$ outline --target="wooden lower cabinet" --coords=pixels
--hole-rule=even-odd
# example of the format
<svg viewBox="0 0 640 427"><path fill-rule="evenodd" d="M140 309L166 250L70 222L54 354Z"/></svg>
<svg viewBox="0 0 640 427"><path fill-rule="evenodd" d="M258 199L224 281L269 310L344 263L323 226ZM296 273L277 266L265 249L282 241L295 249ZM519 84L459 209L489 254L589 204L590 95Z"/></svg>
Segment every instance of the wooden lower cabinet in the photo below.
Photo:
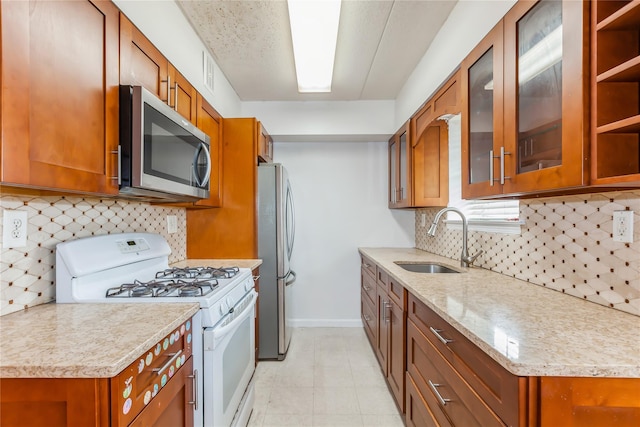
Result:
<svg viewBox="0 0 640 427"><path fill-rule="evenodd" d="M540 377L540 427L554 427L560 425L564 427L635 427L640 426L640 378L604 378Z"/></svg>

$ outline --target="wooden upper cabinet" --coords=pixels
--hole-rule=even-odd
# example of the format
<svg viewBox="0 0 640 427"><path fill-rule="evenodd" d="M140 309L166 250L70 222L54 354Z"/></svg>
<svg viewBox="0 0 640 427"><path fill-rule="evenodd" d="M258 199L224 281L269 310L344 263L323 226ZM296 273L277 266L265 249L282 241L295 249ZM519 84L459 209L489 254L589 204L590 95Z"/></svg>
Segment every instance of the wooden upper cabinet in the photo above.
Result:
<svg viewBox="0 0 640 427"><path fill-rule="evenodd" d="M124 14L120 13L120 83L124 85L140 85L165 102L169 101L168 95L171 84L169 77L169 62L155 46L128 20Z"/></svg>
<svg viewBox="0 0 640 427"><path fill-rule="evenodd" d="M591 179L594 185L614 185L619 184L640 187L640 104L639 100L640 74L640 2L634 1L606 1L598 0L592 2L591 25L591 39L592 45L591 68L592 100Z"/></svg>
<svg viewBox="0 0 640 427"><path fill-rule="evenodd" d="M411 152L410 121L407 121L393 137L389 141L389 208L400 208L409 207L412 202L412 197Z"/></svg>
<svg viewBox="0 0 640 427"><path fill-rule="evenodd" d="M587 2L563 1L521 1L507 13L503 19L464 61L462 66L463 94L463 198L475 198L533 194L581 187L589 184L588 122L588 82L586 78L588 55Z"/></svg>
<svg viewBox="0 0 640 427"><path fill-rule="evenodd" d="M501 20L462 62L461 69L462 102L461 139L462 165L462 197L466 199L502 193L502 188L493 181L494 153L499 153L504 144L503 131L503 25Z"/></svg>
<svg viewBox="0 0 640 427"><path fill-rule="evenodd" d="M120 17L120 83L126 85L140 85L148 90L179 113L193 124L197 126L197 91L187 80L145 36L142 32L138 29L121 12Z"/></svg>
<svg viewBox="0 0 640 427"><path fill-rule="evenodd" d="M170 63L169 65L169 73L171 84L171 95L169 101L170 106L193 124L197 126L197 113L198 109L197 102L197 97L198 93L185 77L180 74Z"/></svg>
<svg viewBox="0 0 640 427"><path fill-rule="evenodd" d="M76 192L102 194L114 194L118 192L117 178L118 112L118 9L109 1L71 1L67 2L45 1L3 1L0 5L2 51L1 68L2 92L1 103L1 128L2 140L0 173L3 184Z"/></svg>
<svg viewBox="0 0 640 427"><path fill-rule="evenodd" d="M273 140L264 127L261 122L257 122L258 150L258 160L261 162L265 162L269 163L273 162Z"/></svg>

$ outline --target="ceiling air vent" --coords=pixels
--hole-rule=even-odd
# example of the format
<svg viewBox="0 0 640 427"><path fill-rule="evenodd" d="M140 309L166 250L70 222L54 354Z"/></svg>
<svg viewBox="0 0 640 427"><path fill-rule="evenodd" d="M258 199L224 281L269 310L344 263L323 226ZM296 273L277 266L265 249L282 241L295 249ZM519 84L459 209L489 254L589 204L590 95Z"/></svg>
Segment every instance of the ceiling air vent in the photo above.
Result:
<svg viewBox="0 0 640 427"><path fill-rule="evenodd" d="M210 54L206 51L203 51L203 66L204 86L207 87L213 94L214 88L214 61Z"/></svg>

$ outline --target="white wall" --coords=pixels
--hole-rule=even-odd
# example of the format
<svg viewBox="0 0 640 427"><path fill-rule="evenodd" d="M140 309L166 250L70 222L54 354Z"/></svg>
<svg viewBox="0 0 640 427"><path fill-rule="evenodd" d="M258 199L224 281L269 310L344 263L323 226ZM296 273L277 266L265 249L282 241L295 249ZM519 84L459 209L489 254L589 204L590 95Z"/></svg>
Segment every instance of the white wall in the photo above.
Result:
<svg viewBox="0 0 640 427"><path fill-rule="evenodd" d="M414 247L414 211L388 210L387 205L387 145L383 142L359 143L326 143L276 143L274 150L275 161L284 164L289 173L293 189L296 212L296 237L291 267L297 272L292 313L296 326L360 326L360 262L357 247L389 246Z"/></svg>

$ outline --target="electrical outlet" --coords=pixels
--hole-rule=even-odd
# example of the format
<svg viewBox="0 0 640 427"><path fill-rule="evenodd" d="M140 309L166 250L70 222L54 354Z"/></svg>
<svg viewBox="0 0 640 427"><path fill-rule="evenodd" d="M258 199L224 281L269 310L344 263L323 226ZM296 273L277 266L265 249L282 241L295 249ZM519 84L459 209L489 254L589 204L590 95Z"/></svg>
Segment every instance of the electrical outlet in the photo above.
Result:
<svg viewBox="0 0 640 427"><path fill-rule="evenodd" d="M633 211L627 210L623 211L614 211L613 218L613 240L618 242L633 243L633 226L634 220Z"/></svg>
<svg viewBox="0 0 640 427"><path fill-rule="evenodd" d="M27 247L27 211L9 210L3 210L3 242L2 244L3 248L12 248Z"/></svg>
<svg viewBox="0 0 640 427"><path fill-rule="evenodd" d="M426 215L427 214L423 213L421 215L421 227L425 227L426 225Z"/></svg>
<svg viewBox="0 0 640 427"><path fill-rule="evenodd" d="M177 217L174 215L167 215L166 220L167 218L167 230L169 234L172 234L177 232Z"/></svg>

